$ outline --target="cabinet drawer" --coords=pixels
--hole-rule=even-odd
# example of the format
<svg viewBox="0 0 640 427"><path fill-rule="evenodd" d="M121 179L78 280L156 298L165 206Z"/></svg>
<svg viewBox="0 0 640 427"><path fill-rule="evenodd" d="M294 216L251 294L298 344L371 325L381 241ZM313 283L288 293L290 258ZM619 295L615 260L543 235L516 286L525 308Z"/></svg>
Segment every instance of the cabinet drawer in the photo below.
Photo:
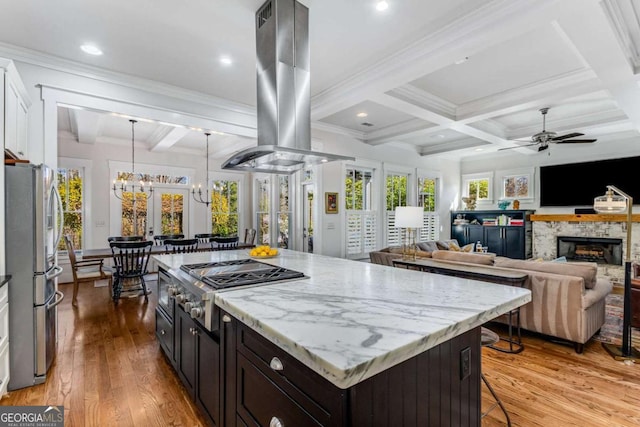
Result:
<svg viewBox="0 0 640 427"><path fill-rule="evenodd" d="M8 342L9 336L9 316L8 318L9 305L6 303L0 305L0 349Z"/></svg>
<svg viewBox="0 0 640 427"><path fill-rule="evenodd" d="M278 347L243 324L239 324L238 331L238 349L245 357L262 371L266 376L291 397L316 419L320 420L326 426L339 424L343 416L345 397L345 392L329 382ZM281 369L276 370L271 367L272 362L281 364Z"/></svg>
<svg viewBox="0 0 640 427"><path fill-rule="evenodd" d="M160 309L156 308L156 335L158 340L166 355L170 360L173 353L173 326L169 320L163 314Z"/></svg>
<svg viewBox="0 0 640 427"><path fill-rule="evenodd" d="M9 380L9 346L7 341L3 346L0 346L0 396L4 395L7 391L8 384Z"/></svg>
<svg viewBox="0 0 640 427"><path fill-rule="evenodd" d="M278 418L283 425L300 427L313 426L320 426L324 425L316 420L254 365L240 354L238 354L237 365L237 410L239 414L249 425L262 426L270 426L274 417Z"/></svg>

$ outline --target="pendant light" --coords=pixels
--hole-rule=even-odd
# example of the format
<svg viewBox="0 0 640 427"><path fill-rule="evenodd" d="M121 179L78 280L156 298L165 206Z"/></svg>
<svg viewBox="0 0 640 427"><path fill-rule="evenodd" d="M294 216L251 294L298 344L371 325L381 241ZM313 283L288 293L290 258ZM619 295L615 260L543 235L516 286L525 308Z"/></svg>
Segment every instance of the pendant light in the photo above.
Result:
<svg viewBox="0 0 640 427"><path fill-rule="evenodd" d="M198 188L196 192L195 184L192 188L192 196L195 202L204 204L208 207L211 202L211 197L209 191L209 140L210 132L205 132L206 138L206 193L203 199L201 184L198 185Z"/></svg>
<svg viewBox="0 0 640 427"><path fill-rule="evenodd" d="M148 182L148 192L145 188L145 184L143 180L140 180L138 189L136 189L135 180L136 180L135 165L135 149L134 151L135 137L134 126L137 121L138 120L130 119L131 125L131 132L132 136L131 143L131 153L132 161L131 176L132 182L130 188L127 180L121 178L118 182L120 183L119 189L117 186L117 181L114 179L112 189L116 198L123 201L124 193L129 192L134 194L133 200L135 204L136 199L135 194L136 192L144 194L147 199L153 192L152 182Z"/></svg>

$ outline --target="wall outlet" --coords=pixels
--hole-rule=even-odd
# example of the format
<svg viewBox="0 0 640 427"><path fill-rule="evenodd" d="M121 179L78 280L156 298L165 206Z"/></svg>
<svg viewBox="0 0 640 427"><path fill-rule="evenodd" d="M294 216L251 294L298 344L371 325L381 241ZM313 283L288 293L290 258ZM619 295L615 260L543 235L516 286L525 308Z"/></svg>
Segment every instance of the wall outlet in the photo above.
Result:
<svg viewBox="0 0 640 427"><path fill-rule="evenodd" d="M105 220L99 220L95 221L95 226L98 227L105 227L106 225L106 224Z"/></svg>
<svg viewBox="0 0 640 427"><path fill-rule="evenodd" d="M461 350L460 357L460 379L463 380L470 376L471 362L471 351L469 346Z"/></svg>

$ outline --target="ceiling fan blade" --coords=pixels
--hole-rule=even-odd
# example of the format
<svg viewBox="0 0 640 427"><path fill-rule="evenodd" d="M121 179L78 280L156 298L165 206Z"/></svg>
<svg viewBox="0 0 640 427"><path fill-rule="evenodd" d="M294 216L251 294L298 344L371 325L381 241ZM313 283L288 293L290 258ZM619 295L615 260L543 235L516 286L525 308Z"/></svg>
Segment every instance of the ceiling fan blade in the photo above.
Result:
<svg viewBox="0 0 640 427"><path fill-rule="evenodd" d="M558 144L571 143L592 143L598 140L596 139L568 139L570 140L565 140L553 141Z"/></svg>
<svg viewBox="0 0 640 427"><path fill-rule="evenodd" d="M585 134L581 133L572 133L564 135L563 135L550 138L550 140L557 141L563 140L580 136L582 136Z"/></svg>
<svg viewBox="0 0 640 427"><path fill-rule="evenodd" d="M530 146L537 145L537 143L532 143L530 144L517 146L501 148L497 150L499 151L513 149L526 147Z"/></svg>
<svg viewBox="0 0 640 427"><path fill-rule="evenodd" d="M538 152L540 152L548 149L550 147L547 145L542 145L538 148Z"/></svg>

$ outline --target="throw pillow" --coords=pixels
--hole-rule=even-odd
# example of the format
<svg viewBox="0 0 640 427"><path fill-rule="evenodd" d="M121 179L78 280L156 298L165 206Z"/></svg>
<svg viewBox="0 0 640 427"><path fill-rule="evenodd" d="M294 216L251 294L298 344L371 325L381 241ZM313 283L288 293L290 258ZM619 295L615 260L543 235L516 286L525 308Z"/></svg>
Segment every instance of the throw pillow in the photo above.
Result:
<svg viewBox="0 0 640 427"><path fill-rule="evenodd" d="M418 242L417 245L419 249L423 251L430 252L437 250L438 248L435 241L428 241L426 242Z"/></svg>
<svg viewBox="0 0 640 427"><path fill-rule="evenodd" d="M462 252L474 252L475 250L475 244L471 243L469 243L461 248L462 250Z"/></svg>
<svg viewBox="0 0 640 427"><path fill-rule="evenodd" d="M457 243L451 242L449 244L449 250L453 251L457 251L457 252L461 251L461 250L460 246Z"/></svg>
<svg viewBox="0 0 640 427"><path fill-rule="evenodd" d="M551 261L553 262L564 262L566 263L567 261L566 256L562 256L557 258L553 260Z"/></svg>
<svg viewBox="0 0 640 427"><path fill-rule="evenodd" d="M438 250L449 250L449 244L443 241L436 241L436 245Z"/></svg>

